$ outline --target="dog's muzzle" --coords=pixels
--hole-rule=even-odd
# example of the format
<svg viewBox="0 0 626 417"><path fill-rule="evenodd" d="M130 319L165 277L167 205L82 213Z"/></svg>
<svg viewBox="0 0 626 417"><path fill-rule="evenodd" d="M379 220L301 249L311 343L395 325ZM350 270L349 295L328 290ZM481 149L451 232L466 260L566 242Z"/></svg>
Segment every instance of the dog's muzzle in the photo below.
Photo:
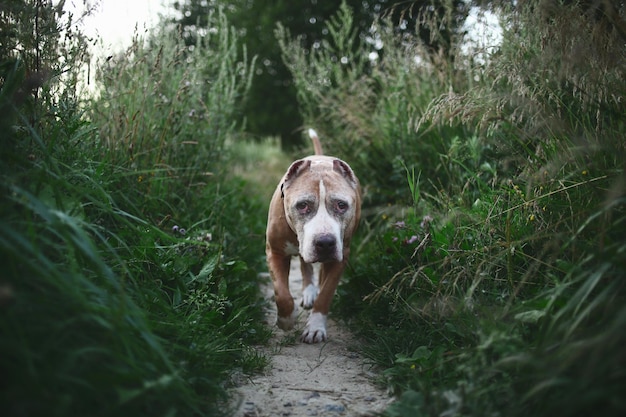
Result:
<svg viewBox="0 0 626 417"><path fill-rule="evenodd" d="M337 259L341 252L337 252L337 240L335 236L331 234L322 234L315 237L314 242L315 254L318 262L341 261L341 259Z"/></svg>

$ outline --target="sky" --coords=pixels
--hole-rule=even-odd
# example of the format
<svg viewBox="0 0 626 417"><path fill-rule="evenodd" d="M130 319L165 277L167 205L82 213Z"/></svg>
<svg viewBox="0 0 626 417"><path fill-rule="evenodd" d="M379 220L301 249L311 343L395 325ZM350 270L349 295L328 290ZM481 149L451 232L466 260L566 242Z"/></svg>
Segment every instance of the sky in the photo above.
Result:
<svg viewBox="0 0 626 417"><path fill-rule="evenodd" d="M502 40L502 30L498 19L496 15L488 11L482 11L475 7L471 9L464 26L468 33L465 39L465 45L461 46L463 51L474 55L477 60L484 60L487 54L492 53Z"/></svg>
<svg viewBox="0 0 626 417"><path fill-rule="evenodd" d="M131 44L133 35L137 33L141 35L158 23L160 15L172 15L174 11L171 5L174 0L66 0L65 10L72 13L76 16L81 16L86 8L96 8L90 15L84 17L80 22L83 33L98 40L93 50L95 59L112 55L123 50ZM474 55L476 59L483 61L486 57L501 40L501 30L496 16L489 12L480 13L478 8L472 8L465 25L469 32L462 50L467 54Z"/></svg>
<svg viewBox="0 0 626 417"><path fill-rule="evenodd" d="M81 21L81 28L86 35L100 39L97 48L97 53L110 54L130 45L136 28L140 34L158 22L159 14L166 14L171 13L171 8L163 5L170 4L172 0L86 0L87 7L95 7L95 11ZM72 13L76 16L80 16L85 9L84 0L66 0L65 10Z"/></svg>

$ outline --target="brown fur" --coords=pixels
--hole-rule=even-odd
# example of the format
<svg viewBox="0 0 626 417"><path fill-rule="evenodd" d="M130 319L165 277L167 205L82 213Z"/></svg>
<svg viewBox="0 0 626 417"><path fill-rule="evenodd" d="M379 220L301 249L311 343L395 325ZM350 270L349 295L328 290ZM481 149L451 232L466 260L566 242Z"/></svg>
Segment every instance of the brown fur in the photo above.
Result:
<svg viewBox="0 0 626 417"><path fill-rule="evenodd" d="M313 270L311 262L322 262L319 280L319 293L312 306L312 313L328 314L332 298L349 257L351 238L357 227L360 217L361 192L358 180L348 165L339 159L317 154L322 151L317 135L313 131L310 135L317 155L294 161L277 187L270 203L266 237L266 253L269 270L274 285L279 327L288 330L294 323L295 305L289 289L289 275L291 256L300 255L303 289L309 286L313 281ZM331 214L326 216L330 225L338 228L338 232L329 226L341 241L342 248L335 248L338 255L318 255L316 251L301 253L304 247L318 247L307 241L312 237L304 235L308 219L299 217L297 203L303 199L314 201L319 211L326 210ZM332 205L335 198L349 202L349 207L345 213L335 214L332 210ZM326 335L306 337L307 328L302 336L305 341L314 341L325 340ZM324 183L324 192L327 198L322 202L320 185ZM323 221L319 220L321 226L326 226Z"/></svg>

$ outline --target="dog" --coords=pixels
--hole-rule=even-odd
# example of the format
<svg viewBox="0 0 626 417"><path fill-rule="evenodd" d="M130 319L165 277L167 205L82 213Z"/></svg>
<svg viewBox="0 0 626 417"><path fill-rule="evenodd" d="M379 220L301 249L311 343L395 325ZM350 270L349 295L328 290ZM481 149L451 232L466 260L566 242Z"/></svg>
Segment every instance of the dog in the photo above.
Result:
<svg viewBox="0 0 626 417"><path fill-rule="evenodd" d="M311 311L300 340L306 343L319 343L327 340L326 322L332 299L350 254L350 242L360 220L361 208L361 189L359 181L350 166L342 160L324 155L317 133L310 128L309 133L316 154L293 162L278 185L270 202L266 234L266 252L268 268L273 282L277 314L277 326L286 332L294 327L297 317L297 308L289 289L289 276L291 257L299 256L303 281L302 307ZM313 263L320 263L319 287L313 281Z"/></svg>

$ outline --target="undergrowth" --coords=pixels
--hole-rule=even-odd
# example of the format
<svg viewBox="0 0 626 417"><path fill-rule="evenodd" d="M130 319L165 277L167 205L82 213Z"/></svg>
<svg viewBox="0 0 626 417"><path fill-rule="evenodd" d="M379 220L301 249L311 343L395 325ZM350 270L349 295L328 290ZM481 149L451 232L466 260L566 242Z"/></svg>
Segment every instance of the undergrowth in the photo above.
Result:
<svg viewBox="0 0 626 417"><path fill-rule="evenodd" d="M499 7L504 37L491 54L464 49L462 36L451 40L453 54L441 54L382 19L372 27L371 38L359 36L346 5L327 25L327 38L309 52L280 25L275 32L296 85L304 119L324 137L325 150L348 161L365 187L364 215L335 309L359 333L360 347L380 373L380 381L399 398L383 413L388 416L445 415L620 415L624 414L626 309L623 278L626 273L625 212L624 5L608 2L564 2L544 0ZM97 94L89 100L79 97L76 86L88 44L69 19L63 25L71 36L60 37L61 4L16 2L1 11L3 27L19 21L29 30L0 30L4 50L0 51L0 179L0 255L5 271L0 280L0 400L7 415L227 415L227 388L232 370L259 371L266 362L251 346L267 339L255 275L261 267L266 201L237 177L249 178L256 157L235 163L229 153L278 156L238 144L242 127L233 124L249 85L254 62L236 48L236 34L219 13L211 16L212 28L192 46L186 46L175 31L162 30L102 62L97 72ZM445 21L415 19L435 36L446 25Z"/></svg>
<svg viewBox="0 0 626 417"><path fill-rule="evenodd" d="M389 416L447 415L622 415L626 406L620 394L626 387L623 345L626 322L624 276L626 272L624 145L624 79L623 6L603 5L599 13L587 12L578 2L539 1L499 10L504 38L492 55L462 49L463 37L454 40L458 54L448 57L426 49L418 38L398 37L384 20L372 29L384 45L375 61L366 60L374 45L354 35L349 9L344 6L328 28L329 35L320 49L307 51L281 27L277 32L286 61L296 81L306 122L320 130L329 151L349 161L366 189L364 215L336 310L362 337L361 349L382 372L380 380L400 398L383 413ZM421 20L435 28L446 22Z"/></svg>
<svg viewBox="0 0 626 417"><path fill-rule="evenodd" d="M232 31L221 15L212 17L219 31L189 49L175 33L163 32L145 40L137 38L126 52L105 63L97 80L98 94L90 103L77 95L77 76L85 57L79 34L63 37L52 26L34 22L34 34L59 41L34 45L46 51L15 49L2 56L0 101L3 149L0 172L0 256L5 270L0 280L0 399L4 415L224 415L230 411L226 391L232 371L250 372L263 368L266 360L251 347L269 337L261 321L263 303L256 284L259 257L246 247L262 247L262 220L245 214L261 210L257 200L237 198L244 185L226 174L229 161L224 143L238 134L233 115L248 86L249 61L236 49ZM39 3L35 6L41 19L60 19L63 14ZM52 47L76 41L76 53L68 54L69 47ZM3 11L10 20L12 10Z"/></svg>

